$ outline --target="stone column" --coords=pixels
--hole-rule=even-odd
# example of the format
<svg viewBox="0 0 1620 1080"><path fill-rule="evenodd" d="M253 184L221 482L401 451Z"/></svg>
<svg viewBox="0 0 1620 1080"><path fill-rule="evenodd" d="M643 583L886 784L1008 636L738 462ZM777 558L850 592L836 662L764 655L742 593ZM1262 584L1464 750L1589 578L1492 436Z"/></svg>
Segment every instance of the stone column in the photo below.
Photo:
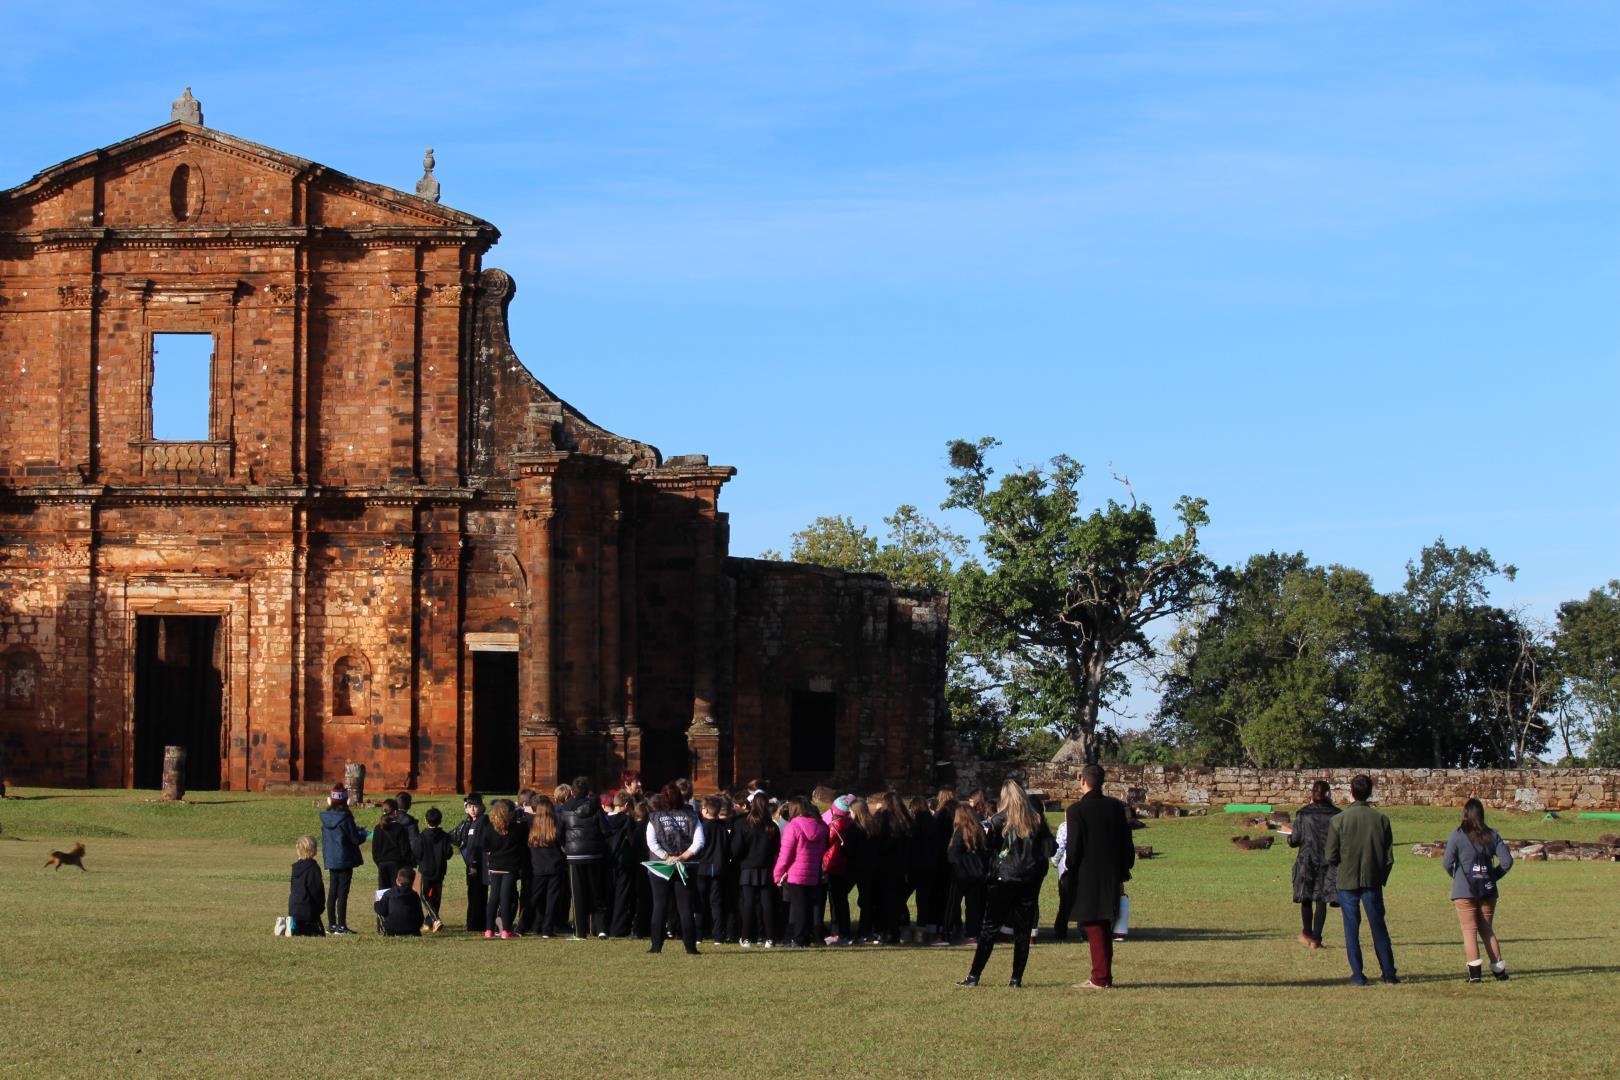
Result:
<svg viewBox="0 0 1620 1080"><path fill-rule="evenodd" d="M558 783L560 738L557 715L555 660L556 656L555 485L558 470L569 456L566 452L548 451L514 457L518 478L517 556L529 582L529 604L520 630L519 743L520 756L519 783L545 790Z"/></svg>

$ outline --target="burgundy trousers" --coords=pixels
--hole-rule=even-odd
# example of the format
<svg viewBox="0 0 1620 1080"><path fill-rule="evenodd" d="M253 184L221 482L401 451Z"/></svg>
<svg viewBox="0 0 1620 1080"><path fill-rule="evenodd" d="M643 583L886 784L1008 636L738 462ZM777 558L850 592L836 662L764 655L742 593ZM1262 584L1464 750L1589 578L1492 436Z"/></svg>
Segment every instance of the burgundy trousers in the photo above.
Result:
<svg viewBox="0 0 1620 1080"><path fill-rule="evenodd" d="M1109 987L1113 986L1112 971L1113 937L1111 922L1087 922L1079 924L1079 928L1084 934L1089 945L1091 960L1091 972L1090 981L1100 987Z"/></svg>

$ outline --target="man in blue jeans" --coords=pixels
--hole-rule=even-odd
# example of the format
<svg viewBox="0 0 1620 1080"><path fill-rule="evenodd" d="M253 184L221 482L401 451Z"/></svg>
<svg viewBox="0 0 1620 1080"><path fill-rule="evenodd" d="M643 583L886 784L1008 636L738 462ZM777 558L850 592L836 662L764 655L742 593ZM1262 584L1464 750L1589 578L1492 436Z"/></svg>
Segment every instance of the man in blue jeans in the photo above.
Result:
<svg viewBox="0 0 1620 1080"><path fill-rule="evenodd" d="M1351 780L1352 805L1331 819L1326 844L1326 860L1337 868L1337 883L1352 985L1363 986L1369 983L1363 972L1359 935L1363 907L1366 913L1384 983L1398 983L1392 947L1386 925L1382 891L1393 865L1393 835L1388 817L1368 805L1373 785L1370 777L1360 773Z"/></svg>

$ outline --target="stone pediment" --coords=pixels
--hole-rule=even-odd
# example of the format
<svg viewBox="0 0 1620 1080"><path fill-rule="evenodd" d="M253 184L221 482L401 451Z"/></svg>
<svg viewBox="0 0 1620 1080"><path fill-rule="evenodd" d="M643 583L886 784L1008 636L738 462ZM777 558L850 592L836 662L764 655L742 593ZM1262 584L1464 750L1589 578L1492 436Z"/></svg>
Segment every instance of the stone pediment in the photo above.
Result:
<svg viewBox="0 0 1620 1080"><path fill-rule="evenodd" d="M76 230L131 232L189 230L203 235L223 229L240 238L242 229L330 229L395 236L414 233L447 233L492 243L500 234L488 221L406 192L365 181L312 161L208 128L175 121L51 167L0 195L0 230L42 239Z"/></svg>

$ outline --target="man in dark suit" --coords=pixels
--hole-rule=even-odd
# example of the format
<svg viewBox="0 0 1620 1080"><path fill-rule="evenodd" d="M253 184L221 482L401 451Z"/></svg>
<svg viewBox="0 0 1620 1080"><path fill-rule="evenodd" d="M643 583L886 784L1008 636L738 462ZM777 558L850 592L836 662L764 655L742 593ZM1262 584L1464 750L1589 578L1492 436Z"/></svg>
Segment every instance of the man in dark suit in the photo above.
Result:
<svg viewBox="0 0 1620 1080"><path fill-rule="evenodd" d="M1067 811L1067 872L1070 894L1073 898L1072 915L1090 945L1091 978L1076 988L1101 989L1112 987L1113 927L1122 893L1135 859L1135 851L1123 803L1103 795L1104 769L1092 763L1081 771L1081 797Z"/></svg>

